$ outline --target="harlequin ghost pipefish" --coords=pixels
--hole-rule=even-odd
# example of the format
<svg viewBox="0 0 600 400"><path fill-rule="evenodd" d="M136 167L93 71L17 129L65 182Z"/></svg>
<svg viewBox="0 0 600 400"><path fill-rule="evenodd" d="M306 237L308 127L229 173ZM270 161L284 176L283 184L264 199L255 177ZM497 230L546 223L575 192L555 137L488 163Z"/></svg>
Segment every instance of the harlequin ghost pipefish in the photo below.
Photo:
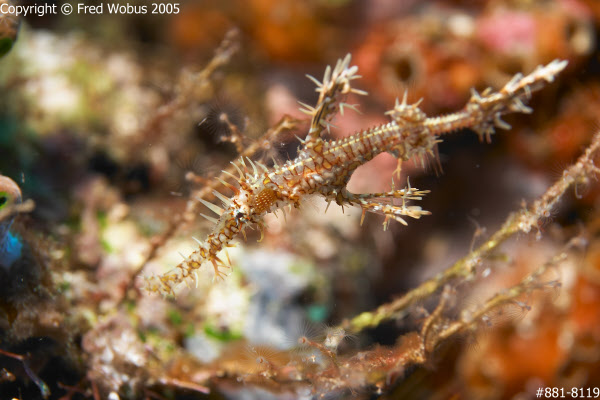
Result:
<svg viewBox="0 0 600 400"><path fill-rule="evenodd" d="M9 214L4 219L0 218L0 266L6 268L10 268L15 261L20 258L22 249L22 244L18 237L12 234L10 230L14 216ZM10 178L0 175L0 212L7 210L11 207L21 202L21 191L17 184Z"/></svg>
<svg viewBox="0 0 600 400"><path fill-rule="evenodd" d="M533 110L525 104L534 92L539 90L554 79L566 66L568 62L556 60L545 66L540 66L527 76L518 73L498 92L488 89L480 94L473 90L471 98L462 110L445 116L429 117L419 108L420 102L408 105L405 93L402 101L397 100L394 108L386 113L391 119L388 123L365 130L340 140L325 140L321 137L324 131L329 130L332 118L338 109L343 116L344 108L355 108L342 100L349 94L367 95L364 91L354 88L353 83L358 77L358 66L350 66L350 54L339 60L334 68L327 67L322 82L308 75L316 85L319 98L315 108L303 103L301 110L312 118L310 128L295 159L268 167L258 162L243 158L233 164L238 176L224 172L234 179L235 185L222 180L222 184L235 193L230 198L214 190L214 194L222 203L222 207L198 198L208 209L217 214L218 218L202 215L214 223L214 228L204 242L198 241L198 248L173 269L163 275L146 277L146 290L172 295L176 286L194 278L197 271L203 264L212 264L216 277L224 278L223 268L229 268L229 261L224 261L222 255L240 233L245 237L245 228L256 225L263 231L263 217L280 209L285 213L284 206L299 207L306 195L322 195L329 204L332 200L343 207L356 205L362 208L361 225L366 212L384 215L384 230L392 219L406 225L406 217L417 219L430 213L415 205L410 205L411 201L420 200L428 191L408 186L401 189L393 188L387 192L362 194L351 193L345 188L354 170L383 152L389 152L398 159L398 169L402 161L434 154L434 150L442 135L468 127L489 142L495 128L510 129L501 116L510 113L529 113Z"/></svg>

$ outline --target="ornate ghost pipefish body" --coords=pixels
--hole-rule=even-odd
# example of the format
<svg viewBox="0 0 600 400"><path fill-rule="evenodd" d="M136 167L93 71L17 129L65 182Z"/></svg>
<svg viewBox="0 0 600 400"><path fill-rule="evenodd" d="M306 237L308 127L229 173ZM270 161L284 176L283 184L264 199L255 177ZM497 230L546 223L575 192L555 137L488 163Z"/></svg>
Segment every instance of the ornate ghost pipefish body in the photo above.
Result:
<svg viewBox="0 0 600 400"><path fill-rule="evenodd" d="M392 183L392 191L377 193L351 193L346 186L355 170L383 152L392 153L399 161L397 172L403 161L435 155L435 148L444 136L468 127L489 142L496 127L507 129L511 127L501 118L508 113L529 113L533 110L526 105L532 94L550 83L567 66L567 61L555 60L544 66L540 66L526 76L518 73L498 91L487 89L480 94L473 90L471 98L462 109L450 114L429 117L419 107L420 102L408 105L406 97L386 113L391 118L389 122L364 130L339 140L326 140L320 136L328 130L336 111L355 107L342 102L344 97L351 93L360 95L367 93L352 86L354 80L358 78L358 66L350 66L350 54L339 61L334 68L327 67L322 82L309 76L317 86L319 99L315 107L303 104L303 112L311 116L311 127L295 158L282 165L275 163L271 168L247 158L233 164L239 176L224 171L236 184L221 180L222 185L234 193L232 197L227 197L217 191L212 192L222 203L222 207L202 199L198 200L220 218L202 215L215 225L205 241L198 241L198 247L174 268L161 275L146 277L145 288L152 293L173 294L177 285L195 279L197 270L204 264L212 264L216 277L225 277L222 268L231 268L226 250L240 233L245 236L244 229L256 224L262 230L264 223L263 216L286 207L299 207L306 196L322 195L328 203L334 201L341 206L358 206L362 209L361 222L367 212L384 215L384 230L392 219L406 225L406 217L417 219L430 213L419 206L410 205L410 201L420 200L429 191L416 189L410 186L397 190ZM218 255L223 251L227 257L227 262Z"/></svg>

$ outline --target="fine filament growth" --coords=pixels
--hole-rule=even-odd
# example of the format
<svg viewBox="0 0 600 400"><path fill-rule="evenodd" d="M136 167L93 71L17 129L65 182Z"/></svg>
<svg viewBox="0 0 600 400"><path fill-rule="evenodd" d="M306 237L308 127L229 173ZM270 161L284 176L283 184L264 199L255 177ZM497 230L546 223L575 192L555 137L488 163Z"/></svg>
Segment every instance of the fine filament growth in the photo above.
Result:
<svg viewBox="0 0 600 400"><path fill-rule="evenodd" d="M226 250L240 233L245 237L245 228L256 224L263 231L265 215L281 209L285 216L285 206L298 208L306 195L322 195L329 204L332 200L342 206L359 206L362 210L361 224L367 212L384 215L384 230L392 219L406 225L406 217L417 219L429 212L412 203L430 192L409 186L380 193L355 194L348 191L346 186L354 170L383 152L389 152L398 159L398 172L402 161L434 154L434 149L442 135L466 128L473 129L483 139L489 142L495 128L510 129L501 116L511 113L529 113L533 110L526 105L532 94L552 81L567 66L567 61L555 60L545 66L540 66L527 76L516 74L499 92L488 88L480 94L473 90L471 98L462 110L445 116L429 117L419 108L420 102L408 105L406 95L401 102L397 100L394 108L386 113L390 118L390 122L355 134L340 140L324 140L321 135L330 128L331 120L338 110L343 115L344 109L355 107L343 102L347 94L367 95L352 85L357 78L358 67L350 65L351 56L347 55L343 60L339 60L334 68L327 67L322 81L309 77L316 85L319 98L315 108L302 103L302 111L311 117L310 128L295 159L269 167L248 158L232 163L238 175L224 171L237 183L220 182L234 193L230 198L214 190L214 195L222 202L221 206L198 199L219 218L202 215L216 225L204 242L198 241L198 248L174 268L165 274L146 278L146 290L166 294L174 294L174 289L181 283L193 279L197 270L205 263L212 264L216 277L224 278L223 268L231 268Z"/></svg>

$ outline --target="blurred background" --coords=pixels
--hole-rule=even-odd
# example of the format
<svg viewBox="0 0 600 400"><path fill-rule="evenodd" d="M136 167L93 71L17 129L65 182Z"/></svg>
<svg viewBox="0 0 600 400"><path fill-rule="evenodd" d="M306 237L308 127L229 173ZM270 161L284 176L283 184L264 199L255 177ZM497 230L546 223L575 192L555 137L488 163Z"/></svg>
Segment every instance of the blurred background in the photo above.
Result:
<svg viewBox="0 0 600 400"><path fill-rule="evenodd" d="M481 245L511 213L541 195L582 152L597 129L600 106L599 51L600 2L593 0L518 0L392 1L312 0L172 1L155 6L149 1L128 1L133 13L111 14L105 2L101 14L0 15L0 174L12 179L35 207L0 220L23 244L22 256L11 265L0 268L0 399L132 398L167 399L208 398L532 398L537 387L591 388L600 386L600 260L598 186L594 179L579 183L533 233L519 235L482 262L472 279L454 284L453 304L445 313L447 321L515 283L561 251L574 236L586 246L549 271L549 284L442 345L426 363L408 363L404 358L413 335L440 301L437 295L372 328L347 335L333 329L358 314L394 300ZM508 115L511 131L498 130L488 145L468 130L444 137L435 157L403 163L401 183L432 191L419 205L433 214L383 231L381 217L368 214L360 227L360 209L342 209L316 198L284 217L269 216L263 242L257 229L229 251L234 268L227 280L213 284L211 268L201 268L197 288L184 288L176 297L162 298L138 290L144 275L168 271L195 248L194 236L203 240L212 225L197 215L208 212L194 199L196 195L215 201L204 188L243 151L253 147L252 158L270 165L294 158L309 126L297 103L315 104L318 94L305 73L321 79L325 69L350 52L362 78L355 85L370 95L347 99L361 111L338 116L328 137L335 140L387 121L385 113L404 92L430 116L461 110L473 89L500 88L516 74L561 58L570 62L557 81L532 97L530 115ZM384 153L356 171L348 186L353 193L389 191L397 160ZM324 344L339 358L334 362L317 346L297 352L299 336ZM363 360L366 367L351 375L342 366ZM0 0L0 4L27 5L35 3Z"/></svg>

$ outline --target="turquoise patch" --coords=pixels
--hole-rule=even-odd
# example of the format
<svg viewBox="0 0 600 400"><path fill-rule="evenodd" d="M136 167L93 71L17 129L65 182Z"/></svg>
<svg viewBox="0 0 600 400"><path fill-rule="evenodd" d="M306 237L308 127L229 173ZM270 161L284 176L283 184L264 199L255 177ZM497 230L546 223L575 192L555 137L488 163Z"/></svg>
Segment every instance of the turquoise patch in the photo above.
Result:
<svg viewBox="0 0 600 400"><path fill-rule="evenodd" d="M22 248L22 244L19 238L11 233L9 231L4 239L0 244L0 264L6 268L10 268L15 261L21 257Z"/></svg>
<svg viewBox="0 0 600 400"><path fill-rule="evenodd" d="M327 307L323 305L313 305L308 308L308 317L310 321L315 322L322 322L327 318L328 312Z"/></svg>

